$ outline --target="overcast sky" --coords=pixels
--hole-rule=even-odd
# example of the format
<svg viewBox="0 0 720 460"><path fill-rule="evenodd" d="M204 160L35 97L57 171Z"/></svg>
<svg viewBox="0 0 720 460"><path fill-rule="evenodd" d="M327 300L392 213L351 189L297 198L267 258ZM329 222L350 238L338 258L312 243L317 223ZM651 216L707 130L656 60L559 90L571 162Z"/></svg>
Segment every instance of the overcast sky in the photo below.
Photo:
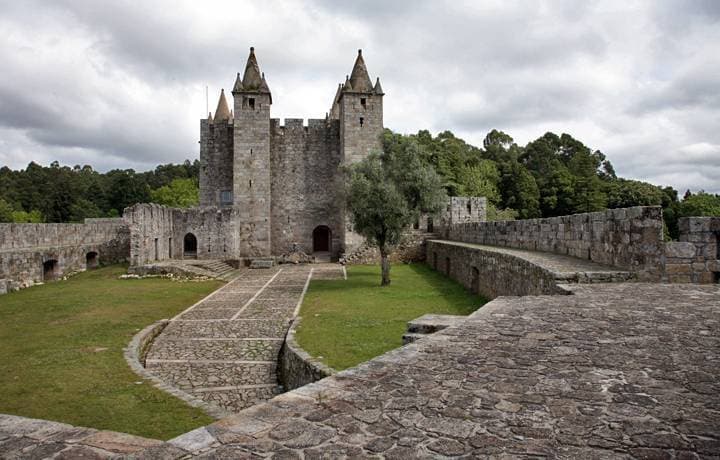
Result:
<svg viewBox="0 0 720 460"><path fill-rule="evenodd" d="M507 132L523 145L548 131L568 133L608 156L619 175L674 187L720 193L720 1L463 1L257 1L66 1L0 0L0 164L23 169L28 162L91 165L102 172L112 168L152 169L158 164L198 158L199 118L205 115L205 88L207 84L213 112L220 89L231 90L236 72L243 72L249 46L253 46L273 94L273 118L323 118L338 85L350 71L358 48L362 49L372 80L379 75L385 94L385 126L405 134L428 128L433 134L448 129L478 146L493 127Z"/></svg>

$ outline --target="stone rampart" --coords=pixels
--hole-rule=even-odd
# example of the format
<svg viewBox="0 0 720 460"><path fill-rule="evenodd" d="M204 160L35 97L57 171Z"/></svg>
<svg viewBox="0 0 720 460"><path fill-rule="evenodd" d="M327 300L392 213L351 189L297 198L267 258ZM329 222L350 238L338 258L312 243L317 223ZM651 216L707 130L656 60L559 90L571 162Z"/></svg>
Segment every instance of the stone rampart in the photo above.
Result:
<svg viewBox="0 0 720 460"><path fill-rule="evenodd" d="M443 228L443 239L486 245L542 251L567 255L636 272L641 280L659 280L662 275L662 258L664 253L662 212L660 207L635 207L548 218L511 221L481 222L452 224Z"/></svg>
<svg viewBox="0 0 720 460"><path fill-rule="evenodd" d="M428 240L427 244L427 263L436 270L459 282L468 289L485 297L491 299L501 296L545 295L566 294L564 290L558 287L558 282L554 273L532 262L513 255L501 252L481 249L446 241Z"/></svg>
<svg viewBox="0 0 720 460"><path fill-rule="evenodd" d="M126 262L129 255L130 234L127 226L121 218L116 219L88 219L84 224L62 223L40 224L0 224L0 279L5 279L4 283L8 291L27 287L40 282L57 279L67 275L103 264Z"/></svg>

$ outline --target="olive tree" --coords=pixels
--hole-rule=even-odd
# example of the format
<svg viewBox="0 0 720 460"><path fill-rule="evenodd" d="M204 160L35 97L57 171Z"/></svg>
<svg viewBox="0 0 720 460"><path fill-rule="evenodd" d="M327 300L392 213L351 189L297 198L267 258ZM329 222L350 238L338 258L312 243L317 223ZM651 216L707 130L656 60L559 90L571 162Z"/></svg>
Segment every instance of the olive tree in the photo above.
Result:
<svg viewBox="0 0 720 460"><path fill-rule="evenodd" d="M383 136L383 151L369 154L364 160L348 167L348 178L346 196L347 209L352 221L354 231L366 238L369 243L377 246L380 252L382 273L381 286L390 285L390 269L389 256L395 247L401 240L405 231L423 214L437 214L448 200L441 179L432 167L421 160L423 154L421 146L413 139L386 132Z"/></svg>

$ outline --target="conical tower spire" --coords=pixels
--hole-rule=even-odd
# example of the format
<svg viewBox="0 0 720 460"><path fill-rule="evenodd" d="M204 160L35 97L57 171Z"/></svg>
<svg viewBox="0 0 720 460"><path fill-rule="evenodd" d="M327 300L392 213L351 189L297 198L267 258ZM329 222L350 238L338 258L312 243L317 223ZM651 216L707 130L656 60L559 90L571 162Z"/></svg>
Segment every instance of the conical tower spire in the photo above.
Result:
<svg viewBox="0 0 720 460"><path fill-rule="evenodd" d="M224 93L224 89L221 89L221 93L219 99L214 119L215 121L226 120L230 119L230 112Z"/></svg>
<svg viewBox="0 0 720 460"><path fill-rule="evenodd" d="M384 95L384 94L380 81L379 77L378 77L375 84L374 89L375 94L380 95Z"/></svg>
<svg viewBox="0 0 720 460"><path fill-rule="evenodd" d="M236 80L234 84L232 92L234 93L239 92L243 90L243 84L240 75L239 71L237 74Z"/></svg>
<svg viewBox="0 0 720 460"><path fill-rule="evenodd" d="M372 92L373 90L372 84L362 55L362 51L360 48L350 77L350 82L352 87L352 91L357 92Z"/></svg>
<svg viewBox="0 0 720 460"><path fill-rule="evenodd" d="M257 60L254 51L254 47L250 47L250 54L247 61L245 71L242 80L242 86L245 91L261 91L263 80ZM265 84L266 88L261 92L270 92Z"/></svg>

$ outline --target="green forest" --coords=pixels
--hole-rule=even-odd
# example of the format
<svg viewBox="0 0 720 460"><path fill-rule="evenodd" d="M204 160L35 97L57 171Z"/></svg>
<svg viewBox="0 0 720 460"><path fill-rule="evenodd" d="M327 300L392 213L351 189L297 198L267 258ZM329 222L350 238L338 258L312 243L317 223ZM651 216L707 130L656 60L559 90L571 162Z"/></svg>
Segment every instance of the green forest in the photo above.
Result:
<svg viewBox="0 0 720 460"><path fill-rule="evenodd" d="M421 161L434 167L442 178L449 196L486 196L489 202L489 218L493 220L521 219L564 215L641 205L659 205L663 207L667 238L677 237L677 218L685 216L720 216L720 195L685 192L681 198L673 188L617 177L610 160L601 152L590 148L568 134L548 133L524 146L518 146L510 135L494 129L486 136L481 147L470 145L447 130L433 137L429 131L423 130L415 134L398 137L412 142ZM0 222L82 222L85 218L121 216L124 208L139 202L151 202L179 207L188 207L198 204L199 161L157 166L153 171L140 172L116 169L101 174L88 165L62 166L56 161L47 168L32 162L24 170L14 171L7 167L0 168ZM396 136L387 129L386 136Z"/></svg>

